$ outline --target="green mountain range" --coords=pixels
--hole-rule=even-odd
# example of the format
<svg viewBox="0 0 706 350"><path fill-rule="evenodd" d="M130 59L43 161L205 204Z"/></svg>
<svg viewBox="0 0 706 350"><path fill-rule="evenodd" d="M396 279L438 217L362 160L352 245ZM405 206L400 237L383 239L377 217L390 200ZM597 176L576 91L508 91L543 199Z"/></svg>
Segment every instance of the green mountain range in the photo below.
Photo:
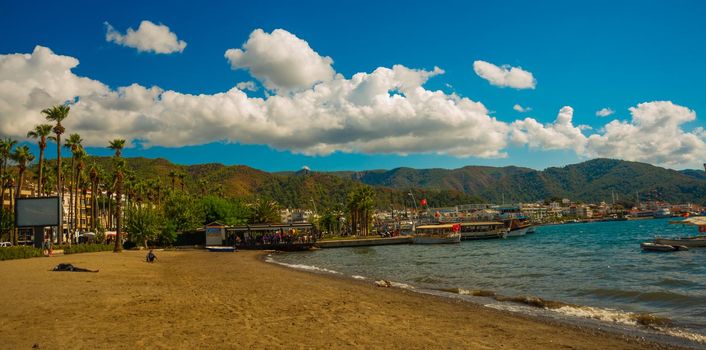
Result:
<svg viewBox="0 0 706 350"><path fill-rule="evenodd" d="M168 174L172 171L185 173L185 188L192 193L218 192L226 196L254 197L259 196L273 199L286 207L312 208L317 205L330 208L346 203L346 194L361 183L373 186L376 190L378 208L412 206L410 190L417 201L425 197L432 206L485 202L502 203L540 201L555 198L569 198L576 201L590 202L611 201L614 197L619 202L631 205L634 201L659 200L675 203L706 204L706 174L701 170L688 170L678 171L659 167L644 163L607 159L597 159L562 167L552 167L541 171L515 166L502 167L470 166L457 169L423 169L399 168L388 170L325 172L306 171L269 173L245 166L226 166L221 164L177 165L163 159L127 158L127 164L134 172L136 178L160 178L165 187L172 186ZM110 158L100 156L97 161L110 169Z"/></svg>

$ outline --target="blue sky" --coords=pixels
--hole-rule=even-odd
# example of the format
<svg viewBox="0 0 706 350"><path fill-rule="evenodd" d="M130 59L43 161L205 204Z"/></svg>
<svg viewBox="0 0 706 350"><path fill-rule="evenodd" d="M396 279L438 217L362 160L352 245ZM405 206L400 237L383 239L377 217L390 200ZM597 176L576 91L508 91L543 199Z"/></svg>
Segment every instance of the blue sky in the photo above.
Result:
<svg viewBox="0 0 706 350"><path fill-rule="evenodd" d="M294 102L302 101L304 93L335 84L333 74L294 87L272 84L266 89L265 79L302 66L257 66L269 58L244 47L255 29L263 29L262 42L274 38L275 29L286 30L288 42L305 42L317 57L331 57L333 64L316 63L316 68L331 69L353 87L353 75L363 72L371 80L377 68L402 65L421 77L438 67L445 72L424 77L420 87L429 92L441 91L450 102L465 98L482 104L486 112L465 108L459 124L438 122L432 102L414 102L414 121L400 121L396 112L378 114L376 107L364 119L344 108L327 110L324 116L294 106L290 121L281 121L270 104L259 121L276 129L272 137L254 125L253 131L231 132L222 131L245 122L250 114L233 116L228 108L210 110L209 102L190 101L178 106L154 106L97 96L106 89L77 82L75 89L47 88L48 101L58 101L74 94L80 98L66 129L83 135L90 154L110 154L100 146L99 133L139 140L124 153L128 156L164 157L181 164L216 162L247 165L266 170L295 170L305 165L317 170L394 168L399 166L456 168L466 165L520 165L539 169L573 163L595 157L614 157L678 168L696 168L705 149L702 117L706 108L703 84L706 80L706 4L696 1L505 2L498 4L455 2L323 2L211 3L207 5L185 2L129 2L9 3L0 3L0 56L18 53L31 54L38 44L55 54L75 58L81 63L67 69L73 75L103 84L110 91L135 84L191 96L225 93L241 82L253 81L259 89L245 92L250 99L269 100L280 95ZM26 70L0 64L0 107L2 136L22 139L21 127L34 125L36 110L19 101L24 97L29 99L42 66L27 63ZM106 21L123 36L130 27L137 30L143 20L163 25L187 46L179 53L140 52L134 45L106 40ZM476 60L530 72L536 83L533 88L498 87L473 71ZM228 49L240 49L250 58L236 62L223 56ZM391 87L386 93L414 100L411 91ZM316 131L302 132L298 125L329 122L343 129L316 124ZM167 131L181 118L190 118L185 130ZM108 120L103 129L88 120L97 114ZM555 123L561 109L569 116L569 124ZM347 96L326 97L309 106L337 101ZM609 107L615 114L598 118L596 111ZM394 132L396 127L412 139L401 140ZM512 109L515 104L532 108L525 113ZM486 138L485 127L503 138ZM51 72L53 81L62 82L61 72ZM219 126L218 118L237 118ZM162 94L154 104L167 103ZM20 70L34 79L16 76ZM190 115L175 117L181 109ZM15 95L26 87L26 95ZM617 119L613 128L605 126ZM132 115L121 119L121 112Z"/></svg>

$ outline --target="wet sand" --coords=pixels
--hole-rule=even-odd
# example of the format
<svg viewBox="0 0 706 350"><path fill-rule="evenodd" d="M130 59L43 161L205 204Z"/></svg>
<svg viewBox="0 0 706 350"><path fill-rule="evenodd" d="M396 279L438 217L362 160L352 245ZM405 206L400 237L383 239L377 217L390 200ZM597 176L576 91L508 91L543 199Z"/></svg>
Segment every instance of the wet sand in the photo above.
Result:
<svg viewBox="0 0 706 350"><path fill-rule="evenodd" d="M549 323L472 304L395 289L374 287L371 282L360 282L298 271L263 262L257 252L215 253L195 251L157 251L158 261L152 265L144 262L145 252L129 251L118 254L108 252L5 261L0 261L0 349L30 349L36 344L42 349L148 348L152 349L237 348L367 348L540 349L658 349L666 346L599 331ZM64 262L88 269L99 269L99 273L50 272L51 267Z"/></svg>

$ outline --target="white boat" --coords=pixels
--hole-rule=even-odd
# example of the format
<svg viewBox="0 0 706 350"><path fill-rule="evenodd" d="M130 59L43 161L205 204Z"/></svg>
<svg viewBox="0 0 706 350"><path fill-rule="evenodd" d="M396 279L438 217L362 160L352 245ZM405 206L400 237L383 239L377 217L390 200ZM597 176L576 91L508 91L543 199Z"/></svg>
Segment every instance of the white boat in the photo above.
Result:
<svg viewBox="0 0 706 350"><path fill-rule="evenodd" d="M649 242L641 243L641 249L645 250L665 252L676 251L688 250L688 247L681 245L674 245L662 244Z"/></svg>
<svg viewBox="0 0 706 350"><path fill-rule="evenodd" d="M507 231L503 222L491 221L489 222L466 222L460 223L461 227L460 229L461 239L464 240L489 239L504 238Z"/></svg>
<svg viewBox="0 0 706 350"><path fill-rule="evenodd" d="M662 208L654 212L654 217L657 218L663 218L672 217L672 214L669 208Z"/></svg>
<svg viewBox="0 0 706 350"><path fill-rule="evenodd" d="M461 235L458 231L460 230L460 224L438 224L436 225L425 225L416 227L415 233L412 237L413 244L441 244L460 243L461 239Z"/></svg>

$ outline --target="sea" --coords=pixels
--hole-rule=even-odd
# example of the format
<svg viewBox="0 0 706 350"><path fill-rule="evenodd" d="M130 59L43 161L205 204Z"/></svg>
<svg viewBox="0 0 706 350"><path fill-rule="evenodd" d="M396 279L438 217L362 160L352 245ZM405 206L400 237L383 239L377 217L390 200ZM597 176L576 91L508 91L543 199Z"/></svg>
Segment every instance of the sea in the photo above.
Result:
<svg viewBox="0 0 706 350"><path fill-rule="evenodd" d="M695 234L696 227L670 224L670 219L647 220L577 223L535 227L535 233L513 238L462 242L454 245L403 245L326 249L304 252L274 254L268 257L269 262L319 273L330 274L370 282L385 280L395 287L483 304L488 307L571 323L597 327L673 344L706 349L706 248L693 248L689 250L665 253L641 251L640 243L658 236L671 237Z"/></svg>

